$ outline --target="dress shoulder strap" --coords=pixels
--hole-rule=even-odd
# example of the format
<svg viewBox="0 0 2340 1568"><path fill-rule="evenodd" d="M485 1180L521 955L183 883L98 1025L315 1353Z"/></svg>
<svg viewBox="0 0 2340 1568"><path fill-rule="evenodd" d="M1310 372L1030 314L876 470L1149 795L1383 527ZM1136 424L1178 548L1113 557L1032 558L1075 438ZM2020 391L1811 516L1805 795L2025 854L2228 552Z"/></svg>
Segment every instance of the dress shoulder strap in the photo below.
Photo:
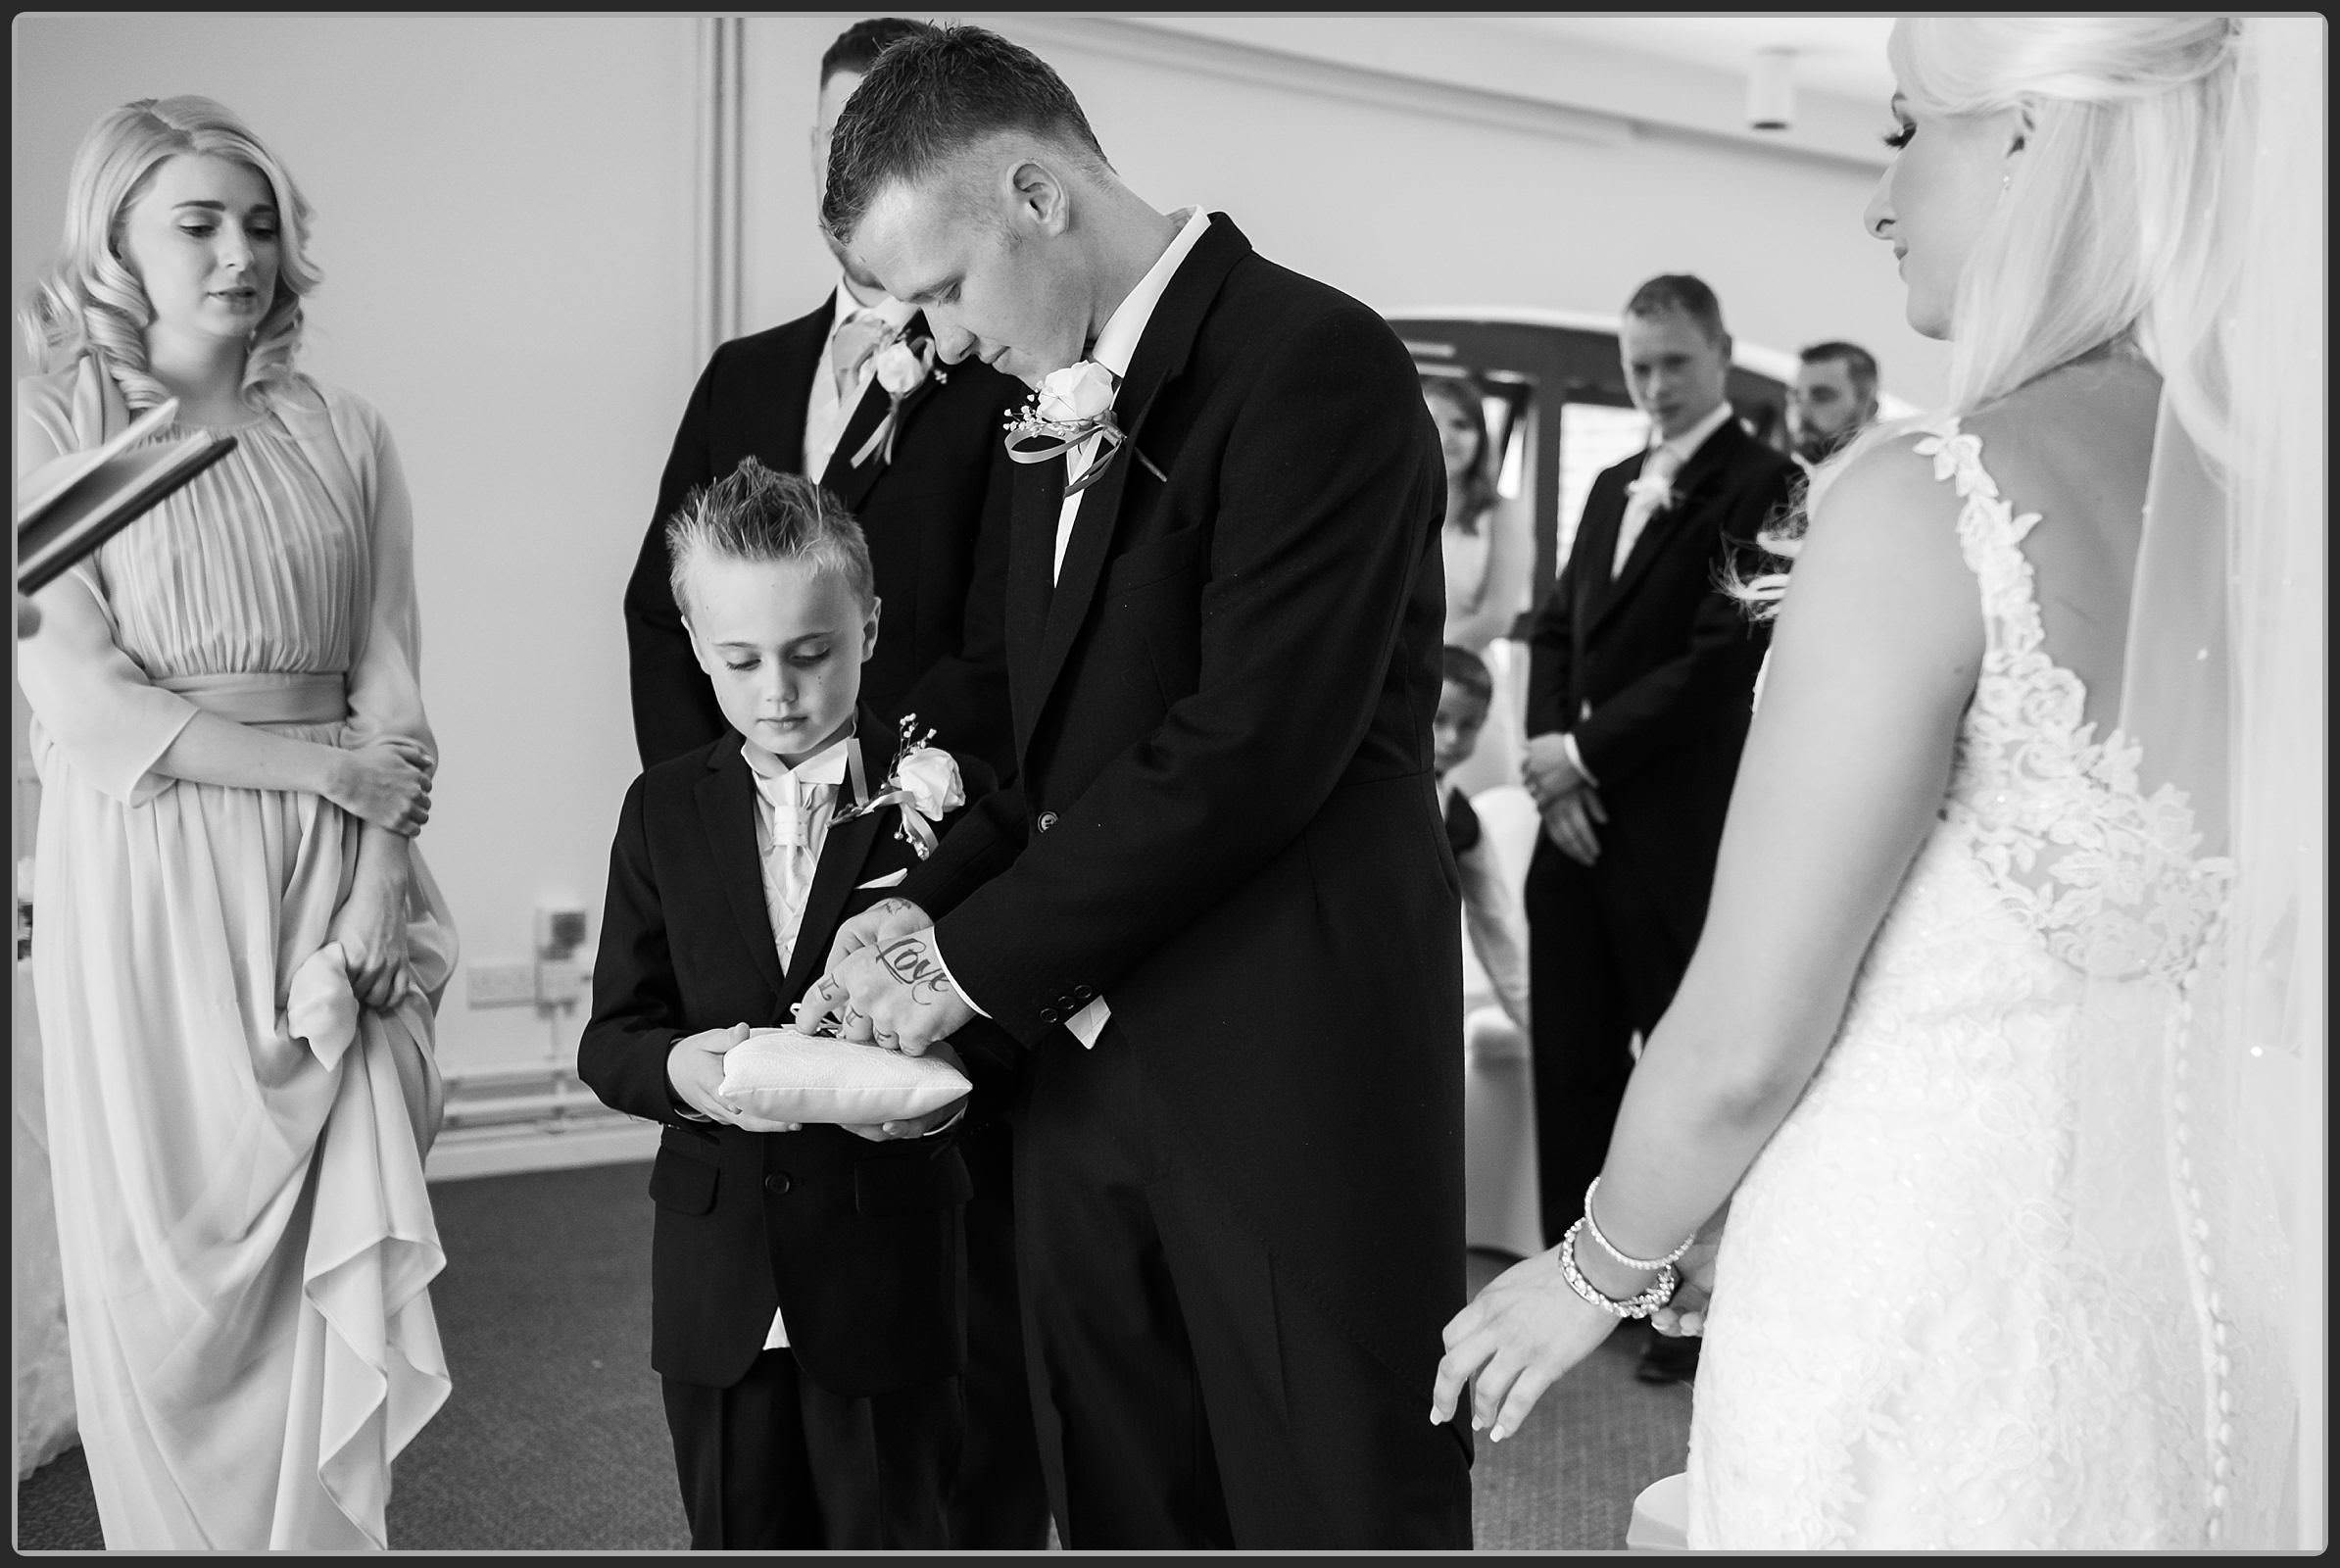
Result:
<svg viewBox="0 0 2340 1568"><path fill-rule="evenodd" d="M1915 455L1931 460L1935 480L1952 483L1962 501L1957 525L1963 559L1977 578L1989 646L2016 658L2039 652L2045 640L2032 570L2022 544L2041 519L2039 512L2018 513L1983 464L1980 437L1964 429L1955 415L1920 425L1921 436L1912 449Z"/></svg>

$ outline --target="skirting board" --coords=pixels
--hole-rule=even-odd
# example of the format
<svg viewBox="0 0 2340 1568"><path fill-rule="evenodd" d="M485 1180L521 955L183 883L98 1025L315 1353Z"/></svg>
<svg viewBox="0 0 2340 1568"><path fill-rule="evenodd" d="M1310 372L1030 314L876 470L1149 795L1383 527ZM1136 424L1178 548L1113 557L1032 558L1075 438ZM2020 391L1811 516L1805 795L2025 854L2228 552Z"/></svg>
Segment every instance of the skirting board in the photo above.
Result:
<svg viewBox="0 0 2340 1568"><path fill-rule="evenodd" d="M615 1163L646 1162L655 1157L660 1129L654 1124L630 1118L588 1127L540 1123L455 1130L443 1135L433 1146L426 1160L426 1179L433 1182L512 1173Z"/></svg>

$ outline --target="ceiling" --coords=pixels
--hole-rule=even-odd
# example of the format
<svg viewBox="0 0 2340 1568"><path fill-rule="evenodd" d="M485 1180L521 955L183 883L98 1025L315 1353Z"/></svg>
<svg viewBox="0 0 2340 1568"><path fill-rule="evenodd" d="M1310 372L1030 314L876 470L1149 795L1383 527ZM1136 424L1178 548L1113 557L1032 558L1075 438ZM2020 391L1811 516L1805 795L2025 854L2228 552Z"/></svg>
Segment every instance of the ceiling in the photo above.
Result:
<svg viewBox="0 0 2340 1568"><path fill-rule="evenodd" d="M1549 38L1575 40L1734 72L1746 72L1759 50L1784 48L1796 50L1795 80L1803 86L1883 107L1894 91L1884 47L1894 20L1890 15L1549 15L1485 14L1477 21L1538 32Z"/></svg>

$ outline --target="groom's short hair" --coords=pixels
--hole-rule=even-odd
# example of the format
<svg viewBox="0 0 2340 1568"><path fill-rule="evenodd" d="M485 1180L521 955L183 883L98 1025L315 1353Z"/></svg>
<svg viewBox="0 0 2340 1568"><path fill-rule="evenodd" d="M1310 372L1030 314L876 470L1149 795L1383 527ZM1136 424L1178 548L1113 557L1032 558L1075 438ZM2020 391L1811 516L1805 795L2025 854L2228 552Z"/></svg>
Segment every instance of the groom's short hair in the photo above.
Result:
<svg viewBox="0 0 2340 1568"><path fill-rule="evenodd" d="M792 562L840 578L864 609L875 601L874 575L864 534L857 520L833 494L802 475L771 470L752 456L744 458L732 473L691 492L667 523L665 534L670 565L670 587L677 606L690 612L685 591L690 569L702 556L748 563Z"/></svg>
<svg viewBox="0 0 2340 1568"><path fill-rule="evenodd" d="M832 131L821 221L830 238L847 245L877 195L894 182L919 182L985 136L1013 129L1046 137L1097 168L1110 168L1079 103L1058 74L1039 56L982 27L955 24L931 28L886 47L839 115Z"/></svg>

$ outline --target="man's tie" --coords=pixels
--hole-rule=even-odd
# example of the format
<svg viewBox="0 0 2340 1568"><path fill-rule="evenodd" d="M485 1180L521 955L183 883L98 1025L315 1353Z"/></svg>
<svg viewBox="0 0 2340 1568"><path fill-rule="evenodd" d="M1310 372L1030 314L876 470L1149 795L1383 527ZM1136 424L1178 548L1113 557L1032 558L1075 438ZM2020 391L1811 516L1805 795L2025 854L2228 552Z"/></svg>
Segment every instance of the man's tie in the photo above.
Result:
<svg viewBox="0 0 2340 1568"><path fill-rule="evenodd" d="M1682 459L1670 447L1660 446L1645 461L1641 475L1629 485L1629 495L1612 563L1612 578L1620 573L1646 525L1659 509L1661 501L1669 498L1672 479L1682 465Z"/></svg>
<svg viewBox="0 0 2340 1568"><path fill-rule="evenodd" d="M851 402L862 367L891 330L888 322L875 312L856 311L839 325L832 342L831 359L839 400L842 405Z"/></svg>

